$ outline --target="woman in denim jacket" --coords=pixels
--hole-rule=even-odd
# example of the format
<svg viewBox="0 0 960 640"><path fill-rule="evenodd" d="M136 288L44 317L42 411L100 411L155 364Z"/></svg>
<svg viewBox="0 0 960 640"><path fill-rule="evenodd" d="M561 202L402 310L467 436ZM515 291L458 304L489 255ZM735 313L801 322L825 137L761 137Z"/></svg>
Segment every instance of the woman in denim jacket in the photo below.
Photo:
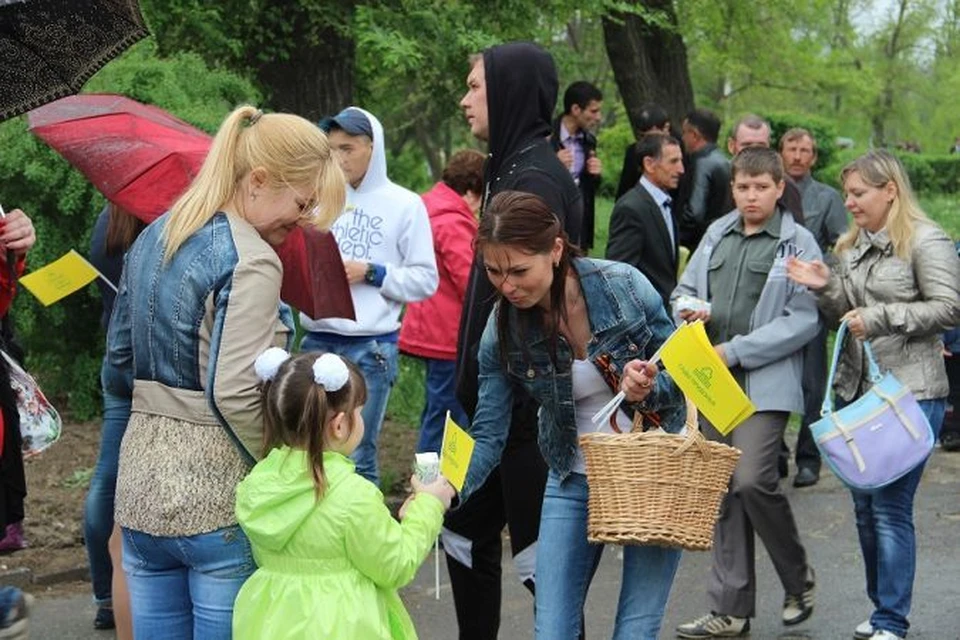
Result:
<svg viewBox="0 0 960 640"><path fill-rule="evenodd" d="M682 428L685 412L684 398L670 377L646 361L675 329L656 291L641 273L628 265L584 258L567 241L558 220L538 196L509 190L495 196L486 208L478 231L477 252L501 298L490 316L480 344L479 402L471 430L476 444L460 499L466 501L499 461L507 437L514 389L519 387L539 403L539 444L549 470L542 511L536 566L536 638L554 640L580 637L585 597L604 547L587 542L587 482L577 434L597 431L590 418L622 388L628 402L602 430L629 429L635 411L647 414L669 432ZM614 638L656 640L680 554L679 550L653 546L631 546L624 549L624 570Z"/></svg>
<svg viewBox="0 0 960 640"><path fill-rule="evenodd" d="M290 329L278 319L282 268L274 249L296 225L308 222L327 229L344 205L344 178L324 134L308 120L289 114L263 114L252 106L239 107L226 118L195 181L167 213L145 229L127 253L108 333L108 358L122 383L110 391L133 393L130 418L121 443L114 516L122 531L123 569L127 576L135 637L139 640L230 639L235 595L254 569L250 546L234 515L235 489L262 450L262 411L254 361L265 349L290 336Z"/></svg>
<svg viewBox="0 0 960 640"><path fill-rule="evenodd" d="M919 208L902 165L896 158L883 150L869 152L846 166L840 176L855 225L837 241L834 253L838 262L832 269L818 261L807 262L794 259L788 262L788 276L815 291L821 311L833 324L845 319L853 336L844 346L834 386L839 406L854 401L872 386L863 354L862 340L869 340L881 369L889 370L916 396L936 435L941 428L949 389L944 363L942 333L960 322L960 263L952 240ZM867 594L875 609L869 619L857 626L853 637L876 640L901 640L907 634L916 562L916 541L913 522L913 501L923 470L923 464L893 483L873 492L853 491L857 528L866 570Z"/></svg>

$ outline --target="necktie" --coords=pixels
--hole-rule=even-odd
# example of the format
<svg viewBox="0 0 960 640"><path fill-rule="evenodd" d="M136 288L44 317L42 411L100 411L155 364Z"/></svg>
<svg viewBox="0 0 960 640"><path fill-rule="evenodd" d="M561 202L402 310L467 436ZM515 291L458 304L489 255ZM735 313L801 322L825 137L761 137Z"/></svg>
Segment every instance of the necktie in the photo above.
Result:
<svg viewBox="0 0 960 640"><path fill-rule="evenodd" d="M676 243L674 235L674 230L671 205L673 200L669 199L664 200L662 207L664 220L667 228L671 243L671 250L675 247Z"/></svg>

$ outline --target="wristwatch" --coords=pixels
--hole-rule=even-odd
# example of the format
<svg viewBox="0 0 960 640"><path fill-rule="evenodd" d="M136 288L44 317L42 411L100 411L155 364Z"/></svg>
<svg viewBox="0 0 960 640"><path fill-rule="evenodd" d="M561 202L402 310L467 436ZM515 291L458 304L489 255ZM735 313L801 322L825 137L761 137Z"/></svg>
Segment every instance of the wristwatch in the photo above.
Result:
<svg viewBox="0 0 960 640"><path fill-rule="evenodd" d="M369 284L375 284L376 278L376 268L374 263L368 263L367 266L364 277L364 281Z"/></svg>

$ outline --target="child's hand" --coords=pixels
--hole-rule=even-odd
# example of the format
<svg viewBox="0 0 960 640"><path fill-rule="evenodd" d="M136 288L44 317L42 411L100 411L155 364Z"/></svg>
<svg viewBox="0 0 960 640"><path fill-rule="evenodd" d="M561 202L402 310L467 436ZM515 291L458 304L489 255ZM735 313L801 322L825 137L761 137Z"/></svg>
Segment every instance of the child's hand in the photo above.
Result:
<svg viewBox="0 0 960 640"><path fill-rule="evenodd" d="M404 520L406 512L410 504L414 499L416 494L411 493L405 500L399 509L398 514L399 520Z"/></svg>
<svg viewBox="0 0 960 640"><path fill-rule="evenodd" d="M414 493L428 493L439 499L443 504L445 509L449 509L452 500L456 493L455 489L444 477L440 476L434 481L428 484L423 484L415 475L411 477L411 483Z"/></svg>

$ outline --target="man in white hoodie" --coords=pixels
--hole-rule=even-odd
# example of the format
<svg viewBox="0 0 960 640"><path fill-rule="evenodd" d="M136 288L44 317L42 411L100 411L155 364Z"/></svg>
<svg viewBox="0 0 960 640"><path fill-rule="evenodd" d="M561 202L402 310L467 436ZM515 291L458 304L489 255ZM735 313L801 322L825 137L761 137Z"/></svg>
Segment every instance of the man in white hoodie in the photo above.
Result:
<svg viewBox="0 0 960 640"><path fill-rule="evenodd" d="M307 332L301 345L301 350L333 352L352 360L361 368L367 382L367 399L362 413L365 429L362 441L353 454L358 473L378 485L377 442L390 391L397 375L399 319L403 303L422 300L432 295L438 286L438 275L428 214L419 195L390 181L387 175L382 124L371 114L357 107L349 107L332 117L324 118L319 125L327 134L347 178L347 202L344 212L332 228L343 259L356 313L356 320L329 318L316 321L301 313L301 324Z"/></svg>

